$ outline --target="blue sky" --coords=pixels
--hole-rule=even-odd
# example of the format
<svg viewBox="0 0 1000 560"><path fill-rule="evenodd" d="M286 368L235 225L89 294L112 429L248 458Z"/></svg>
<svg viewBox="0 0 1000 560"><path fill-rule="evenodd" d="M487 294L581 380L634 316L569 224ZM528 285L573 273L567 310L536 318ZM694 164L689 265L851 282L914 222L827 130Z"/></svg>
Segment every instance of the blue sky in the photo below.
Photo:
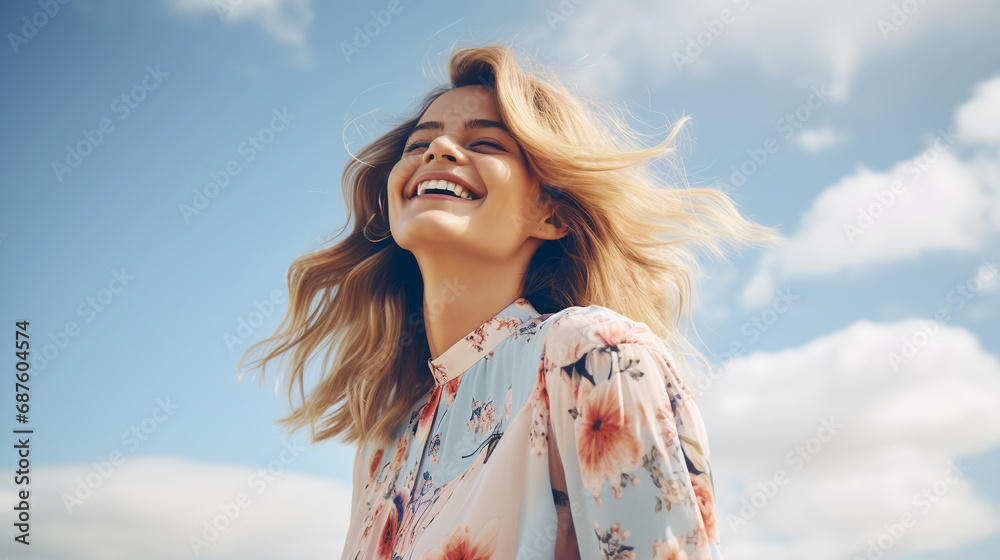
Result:
<svg viewBox="0 0 1000 560"><path fill-rule="evenodd" d="M848 1L832 6L772 1L427 3L411 0L343 3L279 0L227 0L161 0L145 2L54 1L2 3L2 198L0 224L3 324L29 319L36 356L31 384L32 553L5 538L0 550L14 558L99 557L111 547L130 557L171 558L194 556L188 537L244 490L256 501L200 554L220 558L271 558L295 541L303 558L337 555L346 530L353 448L334 443L298 449L272 423L288 409L283 394L275 395L272 365L264 387L235 379L237 360L249 343L273 333L287 302L287 266L345 223L339 176L346 159L442 80L451 47L498 42L515 46L585 93L627 109L633 126L655 134L689 114L681 146L688 185L727 188L748 218L782 229L784 246L733 253L729 263L705 260L690 335L725 367L704 383L703 408L713 447L723 548L735 558L843 558L862 554L893 520L912 510L920 528L892 541L887 559L993 558L1000 546L1000 440L1000 285L991 266L1000 255L1000 39L990 27L1000 12L991 2ZM739 518L742 501L788 462L785 458L832 414L846 427L755 514ZM928 511L917 510L911 497L938 481L954 459L968 469ZM264 318L240 344L226 342L257 309ZM225 185L203 207L199 195L210 181ZM925 343L900 365L905 339ZM88 494L77 487L89 476L101 483ZM14 471L15 454L0 454L3 469ZM5 476L5 503L13 502L15 487ZM735 343L743 355L728 361L723 354ZM733 185L733 172L742 168L747 180Z"/></svg>

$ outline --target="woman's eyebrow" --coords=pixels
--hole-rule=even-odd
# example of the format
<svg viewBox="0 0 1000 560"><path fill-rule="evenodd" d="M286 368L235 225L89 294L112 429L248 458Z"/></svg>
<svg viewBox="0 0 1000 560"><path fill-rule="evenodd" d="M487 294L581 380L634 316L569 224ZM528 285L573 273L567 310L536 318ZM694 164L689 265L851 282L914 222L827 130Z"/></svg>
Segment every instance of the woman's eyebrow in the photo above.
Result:
<svg viewBox="0 0 1000 560"><path fill-rule="evenodd" d="M465 122L464 128L468 129L477 128L497 128L508 134L510 134L506 126L501 122L485 119L471 119ZM422 130L433 129L439 130L444 128L442 123L438 121L426 121L415 126L411 132L411 135Z"/></svg>

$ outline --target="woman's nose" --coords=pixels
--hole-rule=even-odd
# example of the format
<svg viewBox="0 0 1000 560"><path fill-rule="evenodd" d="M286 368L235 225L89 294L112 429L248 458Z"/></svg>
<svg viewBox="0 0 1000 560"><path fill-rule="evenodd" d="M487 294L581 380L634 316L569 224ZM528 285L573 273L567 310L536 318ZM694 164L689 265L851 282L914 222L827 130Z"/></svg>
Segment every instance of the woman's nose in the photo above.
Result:
<svg viewBox="0 0 1000 560"><path fill-rule="evenodd" d="M458 163L463 158L463 154L456 144L451 139L446 136L442 135L431 141L423 155L423 163L426 164L435 161L446 161L454 163Z"/></svg>

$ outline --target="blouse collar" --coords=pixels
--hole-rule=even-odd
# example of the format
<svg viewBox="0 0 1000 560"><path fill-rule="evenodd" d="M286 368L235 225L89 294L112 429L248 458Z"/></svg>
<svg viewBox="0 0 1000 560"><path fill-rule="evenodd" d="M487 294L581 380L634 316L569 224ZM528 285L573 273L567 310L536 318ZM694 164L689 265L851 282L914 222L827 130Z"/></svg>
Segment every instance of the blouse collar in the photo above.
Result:
<svg viewBox="0 0 1000 560"><path fill-rule="evenodd" d="M501 342L516 332L519 326L540 314L525 298L519 297L490 319L451 346L435 359L428 359L428 365L437 385L442 385L458 377L483 357L490 355L495 347Z"/></svg>

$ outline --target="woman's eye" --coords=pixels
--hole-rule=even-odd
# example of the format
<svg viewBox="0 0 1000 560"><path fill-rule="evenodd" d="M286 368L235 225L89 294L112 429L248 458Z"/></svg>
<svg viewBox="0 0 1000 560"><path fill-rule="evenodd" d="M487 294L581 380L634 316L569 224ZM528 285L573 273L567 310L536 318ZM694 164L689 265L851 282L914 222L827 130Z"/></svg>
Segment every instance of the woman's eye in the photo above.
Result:
<svg viewBox="0 0 1000 560"><path fill-rule="evenodd" d="M404 147L404 153L408 153L421 148L426 148L430 145L428 141L415 141ZM485 145L501 151L506 151L503 145L496 142L484 140L480 140L472 143L470 146Z"/></svg>
<svg viewBox="0 0 1000 560"><path fill-rule="evenodd" d="M475 142L471 145L474 146L482 144L490 146L494 148L502 151L506 151L504 147L498 143L482 140Z"/></svg>

